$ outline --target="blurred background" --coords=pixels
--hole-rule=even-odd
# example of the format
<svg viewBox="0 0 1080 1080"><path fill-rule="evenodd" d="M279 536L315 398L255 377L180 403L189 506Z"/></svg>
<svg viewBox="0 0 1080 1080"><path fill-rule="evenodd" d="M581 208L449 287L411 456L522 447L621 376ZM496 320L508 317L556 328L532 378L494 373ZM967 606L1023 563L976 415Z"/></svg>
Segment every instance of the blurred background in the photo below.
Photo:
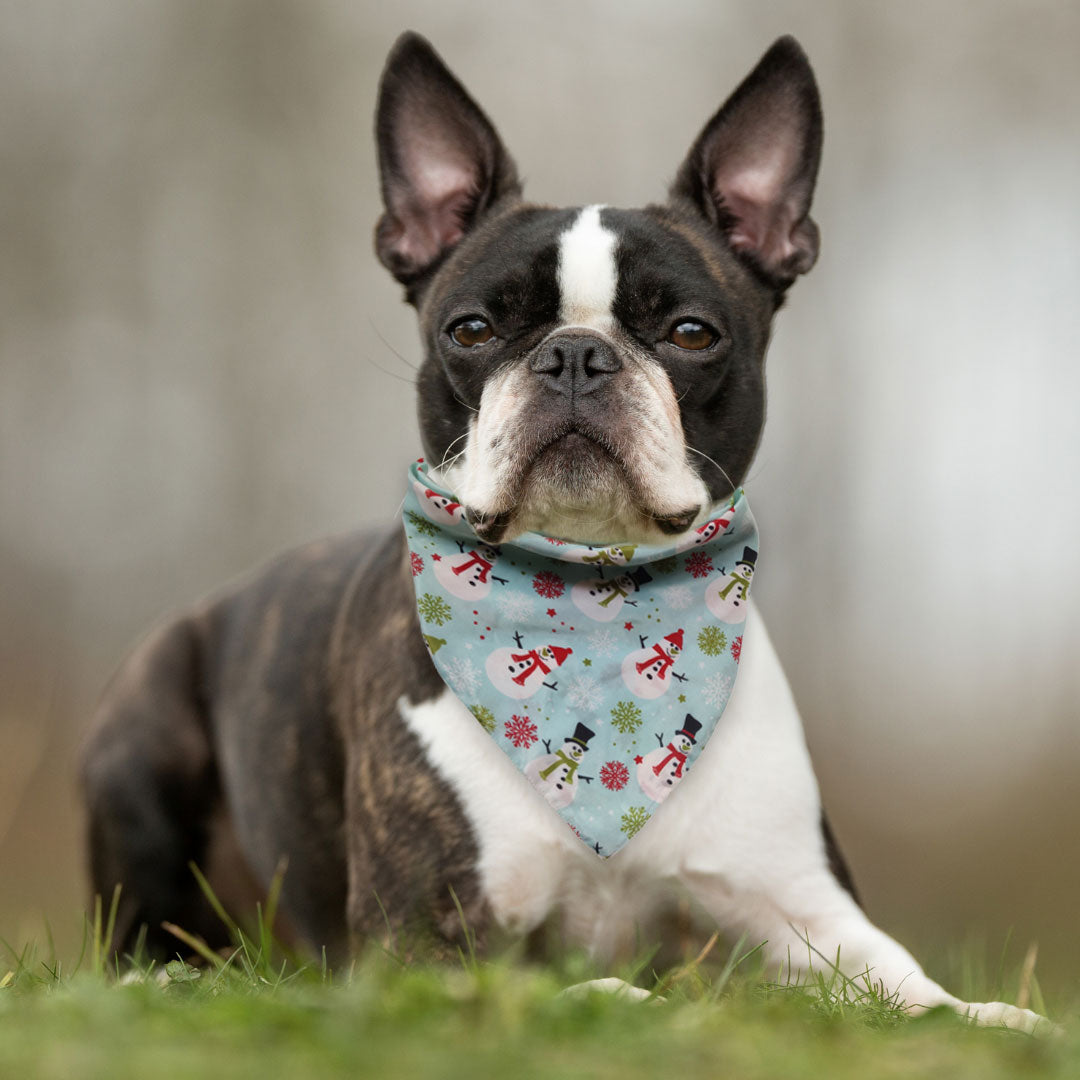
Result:
<svg viewBox="0 0 1080 1080"><path fill-rule="evenodd" d="M946 943L1013 932L1014 951L1037 939L1043 984L1076 987L1080 740L1080 421L1080 6L1047 0L891 3L581 0L529 3L325 0L40 0L0 5L0 938L40 938L47 919L62 950L77 945L85 884L74 764L85 720L116 662L149 623L287 545L336 530L395 521L405 464L417 452L411 381L419 354L413 316L371 253L371 231L379 210L371 122L378 71L397 32L410 26L429 36L497 123L538 201L635 205L658 198L701 125L778 34L792 31L807 49L822 85L827 141L814 212L823 232L823 258L781 312L770 356L770 420L748 487L763 535L763 562L755 588L802 708L826 803L871 915L930 962Z"/></svg>

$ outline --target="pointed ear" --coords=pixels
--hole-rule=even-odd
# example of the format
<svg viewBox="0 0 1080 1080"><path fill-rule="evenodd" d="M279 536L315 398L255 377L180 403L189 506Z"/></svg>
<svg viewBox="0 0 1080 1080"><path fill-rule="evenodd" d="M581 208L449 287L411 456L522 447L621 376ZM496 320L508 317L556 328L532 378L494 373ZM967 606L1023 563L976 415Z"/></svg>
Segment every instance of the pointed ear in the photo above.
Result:
<svg viewBox="0 0 1080 1080"><path fill-rule="evenodd" d="M701 132L670 189L673 199L688 199L725 233L729 243L772 285L783 290L816 262L819 244L817 226L808 215L820 158L822 131L820 98L812 70L799 44L791 37L780 37Z"/></svg>
<svg viewBox="0 0 1080 1080"><path fill-rule="evenodd" d="M503 196L521 194L516 170L491 123L424 38L408 31L397 40L389 56L381 80L376 122L381 184L385 210L376 227L376 250L381 261L399 281L409 285L437 263L491 205Z"/></svg>

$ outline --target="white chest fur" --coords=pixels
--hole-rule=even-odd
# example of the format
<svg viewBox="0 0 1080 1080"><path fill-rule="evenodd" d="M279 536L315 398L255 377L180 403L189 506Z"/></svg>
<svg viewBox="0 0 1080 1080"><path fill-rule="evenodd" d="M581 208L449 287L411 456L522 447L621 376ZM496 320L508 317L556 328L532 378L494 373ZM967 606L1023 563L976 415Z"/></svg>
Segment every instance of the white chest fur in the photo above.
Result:
<svg viewBox="0 0 1080 1080"><path fill-rule="evenodd" d="M752 607L747 627L740 674L731 701L696 765L646 825L624 848L608 859L600 859L574 835L451 692L415 707L402 699L400 713L424 746L429 762L454 787L477 836L481 885L499 923L516 932L526 931L561 907L567 935L601 955L609 954L682 885L699 894L703 884L720 893L775 892L779 882L759 882L763 864L776 866L776 878L800 877L823 864L818 795L797 713L763 624Z"/></svg>
<svg viewBox="0 0 1080 1080"><path fill-rule="evenodd" d="M797 710L764 626L751 601L747 618L740 674L730 702L696 764L635 837L606 861L585 847L449 691L423 706L400 702L400 713L424 746L430 762L455 789L476 833L482 887L497 920L512 931L525 932L559 908L566 937L587 947L600 960L635 942L635 927L648 928L651 913L677 891L696 900L721 929L754 945L763 943L766 962L781 977L800 979L813 969L830 974L835 963L860 986L868 979L914 1011L943 1003L981 1022L1032 1031L1049 1024L1033 1012L1002 1003L964 1003L928 978L908 951L872 923L830 872L820 826L820 801Z"/></svg>

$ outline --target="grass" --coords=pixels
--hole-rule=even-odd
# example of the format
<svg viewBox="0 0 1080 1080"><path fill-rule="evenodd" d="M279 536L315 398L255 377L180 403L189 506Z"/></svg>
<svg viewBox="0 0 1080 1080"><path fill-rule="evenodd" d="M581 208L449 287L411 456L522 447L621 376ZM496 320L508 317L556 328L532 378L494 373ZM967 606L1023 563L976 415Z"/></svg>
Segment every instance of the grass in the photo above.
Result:
<svg viewBox="0 0 1080 1080"><path fill-rule="evenodd" d="M811 986L780 985L762 968L758 949L721 950L714 937L694 960L658 974L645 957L619 975L655 991L652 1001L636 1002L609 995L567 996L563 988L598 975L583 956L571 954L546 967L529 966L513 948L485 962L467 944L455 966L406 962L389 951L373 949L343 972L285 955L269 934L276 894L273 890L254 932L246 935L226 914L236 946L228 956L217 955L177 927L178 957L162 967L138 961L120 968L103 949L115 903L89 920L81 956L64 966L49 946L0 947L0 1077L88 1078L219 1077L413 1077L612 1078L661 1077L800 1078L935 1077L949 1080L1080 1076L1080 1038L1069 1029L1061 1038L1035 1038L1001 1030L974 1028L944 1009L910 1019L864 981L841 978L823 962ZM1030 952L1018 966L971 946L952 958L952 982L970 1001L1030 993L1034 1007L1042 1006ZM1053 1002L1055 1018L1069 1026L1080 1010Z"/></svg>

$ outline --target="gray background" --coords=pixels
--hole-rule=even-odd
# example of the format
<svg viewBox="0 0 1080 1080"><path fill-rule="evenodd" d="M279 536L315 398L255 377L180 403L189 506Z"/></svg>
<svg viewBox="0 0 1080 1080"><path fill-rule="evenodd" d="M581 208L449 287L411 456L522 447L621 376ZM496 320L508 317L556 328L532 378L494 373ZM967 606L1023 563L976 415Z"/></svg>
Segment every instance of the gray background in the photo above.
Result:
<svg viewBox="0 0 1080 1080"><path fill-rule="evenodd" d="M45 915L62 943L76 940L82 885L73 759L87 712L120 654L150 621L286 545L320 534L394 519L405 464L417 450L410 384L418 354L413 318L371 253L370 232L378 212L371 121L377 75L391 40L406 26L428 34L490 112L540 201L634 205L659 196L698 128L778 33L795 32L815 63L824 97L827 142L815 213L824 234L823 258L782 311L770 357L770 423L748 486L764 537L758 593L801 705L827 803L873 915L932 959L937 945L1014 927L1018 944L1039 939L1043 977L1063 979L1075 959L1080 683L1079 316L1080 282L1080 8L1063 2L747 3L728 2L370 3L213 0L48 2L0 5L0 937L38 936Z"/></svg>

